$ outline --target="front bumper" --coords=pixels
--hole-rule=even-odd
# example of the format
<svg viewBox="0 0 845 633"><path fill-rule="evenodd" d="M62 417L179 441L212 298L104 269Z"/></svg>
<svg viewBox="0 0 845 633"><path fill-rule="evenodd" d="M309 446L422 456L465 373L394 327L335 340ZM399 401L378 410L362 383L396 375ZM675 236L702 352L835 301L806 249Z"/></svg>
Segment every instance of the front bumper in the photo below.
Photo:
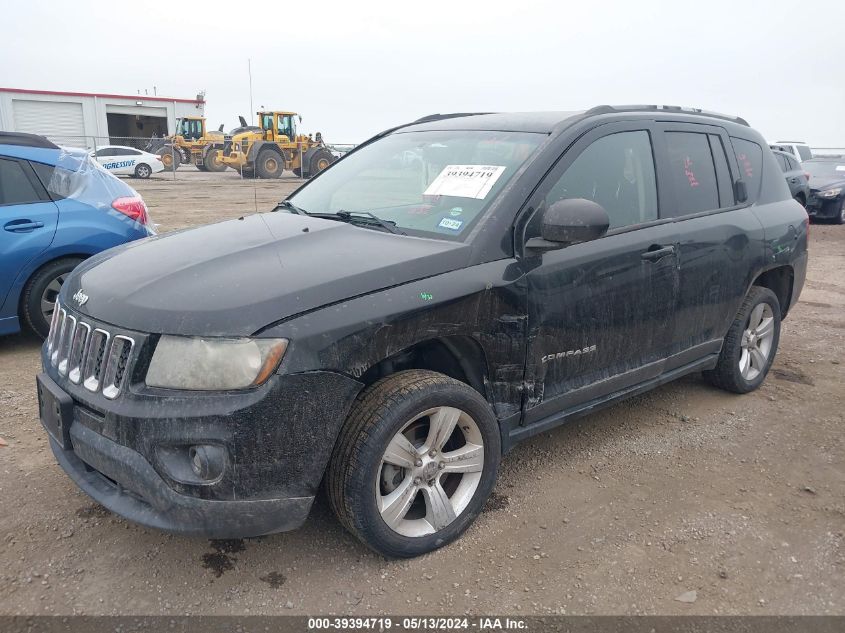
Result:
<svg viewBox="0 0 845 633"><path fill-rule="evenodd" d="M64 447L51 437L51 446L60 465L85 492L108 509L138 523L170 531L216 538L246 537L293 529L305 521L331 454L335 438L362 384L335 372L319 371L274 376L258 389L210 394L147 389L135 369L126 390L113 400L71 382L53 366L45 348L42 352L42 383L47 381L66 403ZM222 468L205 480L190 469L191 447L212 446L223 455ZM137 340L137 359L149 355L152 337L123 331Z"/></svg>
<svg viewBox="0 0 845 633"><path fill-rule="evenodd" d="M50 437L51 448L60 466L83 491L107 509L138 524L171 532L214 538L243 538L294 529L306 521L314 496L274 499L218 501L201 499L177 493L161 478L143 456L78 424L69 427L73 450L64 450Z"/></svg>
<svg viewBox="0 0 845 633"><path fill-rule="evenodd" d="M811 192L806 208L808 214L811 218L824 219L834 219L839 217L842 211L842 205L845 204L845 196L841 195L835 198L823 198L818 196L817 192Z"/></svg>

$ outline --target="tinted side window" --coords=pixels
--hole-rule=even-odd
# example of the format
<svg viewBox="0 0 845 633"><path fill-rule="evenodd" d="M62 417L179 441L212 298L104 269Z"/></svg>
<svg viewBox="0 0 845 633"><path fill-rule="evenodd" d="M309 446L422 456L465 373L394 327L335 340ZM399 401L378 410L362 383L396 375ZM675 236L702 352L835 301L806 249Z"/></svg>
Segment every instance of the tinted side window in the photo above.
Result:
<svg viewBox="0 0 845 633"><path fill-rule="evenodd" d="M129 149L127 150L123 150L122 153L124 155L140 155L140 152L136 150Z"/></svg>
<svg viewBox="0 0 845 633"><path fill-rule="evenodd" d="M797 146L796 148L801 160L808 160L812 158L812 154L810 149L805 146Z"/></svg>
<svg viewBox="0 0 845 633"><path fill-rule="evenodd" d="M781 168L785 172L789 170L788 163L786 157L780 154L775 154L775 157Z"/></svg>
<svg viewBox="0 0 845 633"><path fill-rule="evenodd" d="M715 166L706 133L666 132L665 136L667 145L669 168L668 179L675 193L676 207L671 214L676 216L696 213L720 208Z"/></svg>
<svg viewBox="0 0 845 633"><path fill-rule="evenodd" d="M21 164L14 160L0 159L0 205L23 204L41 201L41 197L30 180Z"/></svg>
<svg viewBox="0 0 845 633"><path fill-rule="evenodd" d="M762 148L756 143L742 139L732 137L731 140L736 156L740 171L740 175L746 183L749 199L749 203L755 201L759 194L761 180L762 158Z"/></svg>
<svg viewBox="0 0 845 633"><path fill-rule="evenodd" d="M586 198L599 204L608 212L611 229L646 222L657 219L657 196L654 163L650 137L647 131L618 132L601 138L587 147L567 169L546 196L546 208L561 199L574 198Z"/></svg>
<svg viewBox="0 0 845 633"><path fill-rule="evenodd" d="M786 160L787 160L789 171L795 171L800 169L800 165L799 164L796 160L788 157Z"/></svg>

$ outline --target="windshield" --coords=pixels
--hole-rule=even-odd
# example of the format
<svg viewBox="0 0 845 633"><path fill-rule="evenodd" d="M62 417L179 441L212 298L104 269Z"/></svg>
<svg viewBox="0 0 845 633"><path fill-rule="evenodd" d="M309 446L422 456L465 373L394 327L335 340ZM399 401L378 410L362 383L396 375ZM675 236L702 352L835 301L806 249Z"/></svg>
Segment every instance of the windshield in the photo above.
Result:
<svg viewBox="0 0 845 633"><path fill-rule="evenodd" d="M802 168L813 177L824 178L836 178L845 179L845 159L838 161L807 161L802 164Z"/></svg>
<svg viewBox="0 0 845 633"><path fill-rule="evenodd" d="M451 130L394 133L352 153L290 198L293 204L308 213L369 212L394 225L404 233L459 240L464 236L544 138L543 134L516 132Z"/></svg>

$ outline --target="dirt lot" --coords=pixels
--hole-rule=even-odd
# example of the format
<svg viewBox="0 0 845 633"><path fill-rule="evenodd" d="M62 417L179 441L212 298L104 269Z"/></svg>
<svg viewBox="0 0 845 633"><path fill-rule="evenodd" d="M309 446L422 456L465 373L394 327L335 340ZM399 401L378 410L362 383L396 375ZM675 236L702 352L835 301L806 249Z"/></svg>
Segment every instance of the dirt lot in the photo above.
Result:
<svg viewBox="0 0 845 633"><path fill-rule="evenodd" d="M743 397L716 391L695 375L528 441L505 458L498 486L488 508L460 542L414 561L389 562L371 553L338 526L324 501L319 501L306 525L297 532L241 541L211 541L178 537L137 527L109 514L79 491L56 465L37 417L34 376L38 369L38 342L23 336L0 338L0 435L9 445L0 449L0 614L184 614L331 613L512 614L583 613L636 614L845 614L845 339L845 227L813 225L809 278L800 302L784 325L780 350L771 375L759 391ZM241 181L235 173L210 175L180 171L177 182L164 177L133 184L145 197L162 231L228 218L270 207L299 181Z"/></svg>

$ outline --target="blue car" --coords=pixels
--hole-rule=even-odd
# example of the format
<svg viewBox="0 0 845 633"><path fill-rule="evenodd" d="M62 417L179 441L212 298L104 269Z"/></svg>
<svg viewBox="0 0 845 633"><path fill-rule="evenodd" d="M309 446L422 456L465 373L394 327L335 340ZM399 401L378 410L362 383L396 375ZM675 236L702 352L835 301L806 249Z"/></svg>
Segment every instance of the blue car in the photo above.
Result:
<svg viewBox="0 0 845 633"><path fill-rule="evenodd" d="M145 204L136 191L104 170L91 159L85 151L60 148L43 137L29 134L0 132L0 247L0 335L15 333L25 326L43 338L47 335L55 301L64 279L72 269L86 258L109 248L152 235L153 231Z"/></svg>

